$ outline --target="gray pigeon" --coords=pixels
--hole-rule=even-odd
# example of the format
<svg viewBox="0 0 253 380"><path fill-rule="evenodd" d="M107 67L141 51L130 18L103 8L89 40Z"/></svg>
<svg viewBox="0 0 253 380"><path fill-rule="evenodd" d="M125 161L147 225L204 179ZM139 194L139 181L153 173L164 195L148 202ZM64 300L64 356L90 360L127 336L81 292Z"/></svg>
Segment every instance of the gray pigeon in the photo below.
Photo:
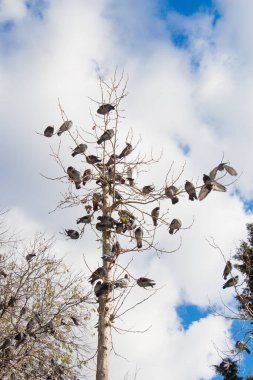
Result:
<svg viewBox="0 0 253 380"><path fill-rule="evenodd" d="M44 131L44 136L47 137L52 137L54 133L54 127L52 126L48 126Z"/></svg>
<svg viewBox="0 0 253 380"><path fill-rule="evenodd" d="M102 160L97 157L98 156L92 155L88 155L90 156L86 156L86 159L87 163L94 165L95 164L102 161Z"/></svg>
<svg viewBox="0 0 253 380"><path fill-rule="evenodd" d="M151 279L143 277L139 277L141 278L137 279L137 284L141 287L145 288L148 287L152 287L156 285L155 281Z"/></svg>
<svg viewBox="0 0 253 380"><path fill-rule="evenodd" d="M128 155L133 151L133 148L131 144L130 143L126 143L126 146L122 151L119 156L120 159L127 156Z"/></svg>
<svg viewBox="0 0 253 380"><path fill-rule="evenodd" d="M92 215L85 215L85 216L78 218L76 222L77 224L82 223L87 224L91 223L92 217Z"/></svg>
<svg viewBox="0 0 253 380"><path fill-rule="evenodd" d="M74 240L78 239L79 237L79 232L75 230L69 229L68 230L66 229L65 231L68 237L69 237Z"/></svg>
<svg viewBox="0 0 253 380"><path fill-rule="evenodd" d="M125 274L124 278L121 278L115 281L114 282L114 287L117 288L127 288L129 285L130 278L129 278L128 274Z"/></svg>
<svg viewBox="0 0 253 380"><path fill-rule="evenodd" d="M144 186L142 189L142 193L146 195L152 193L150 192L154 191L155 187L151 185L146 185L148 186Z"/></svg>
<svg viewBox="0 0 253 380"><path fill-rule="evenodd" d="M97 145L98 144L100 145L101 143L111 139L114 135L114 131L113 129L109 129L105 131L100 137L97 141Z"/></svg>
<svg viewBox="0 0 253 380"><path fill-rule="evenodd" d="M139 226L135 231L135 238L137 242L137 246L138 248L142 248L143 230L142 232L142 230Z"/></svg>
<svg viewBox="0 0 253 380"><path fill-rule="evenodd" d="M75 157L76 155L84 153L87 149L88 148L86 144L82 143L83 144L80 144L77 146L76 147L73 151L72 156Z"/></svg>
<svg viewBox="0 0 253 380"><path fill-rule="evenodd" d="M194 186L191 182L187 181L185 183L185 189L189 196L189 200L194 201L194 199L197 199L196 191Z"/></svg>
<svg viewBox="0 0 253 380"><path fill-rule="evenodd" d="M113 223L108 222L104 223L100 222L96 224L96 229L99 231L103 232L109 229L113 228Z"/></svg>
<svg viewBox="0 0 253 380"><path fill-rule="evenodd" d="M118 173L114 171L113 167L109 167L107 172L108 176L108 178L111 182L116 181L114 182L119 182L120 184L124 184L125 182L125 181L121 174Z"/></svg>
<svg viewBox="0 0 253 380"><path fill-rule="evenodd" d="M100 106L97 111L98 114L105 115L110 112L110 111L115 109L115 107L110 104L104 104Z"/></svg>
<svg viewBox="0 0 253 380"><path fill-rule="evenodd" d="M98 281L95 286L94 289L95 294L97 298L104 295L108 295L109 292L112 291L113 287L113 284L109 282L106 282L102 283L99 281Z"/></svg>
<svg viewBox="0 0 253 380"><path fill-rule="evenodd" d="M231 273L232 269L232 263L228 260L226 263L223 273L223 277L225 281L226 280L228 275Z"/></svg>
<svg viewBox="0 0 253 380"><path fill-rule="evenodd" d="M176 233L181 227L182 225L181 221L178 219L173 219L171 223L170 224L169 229L169 233L172 234Z"/></svg>
<svg viewBox="0 0 253 380"><path fill-rule="evenodd" d="M106 223L111 226L112 225L116 223L116 222L111 216L101 215L103 216L99 216L97 219L102 223L105 223L106 225Z"/></svg>
<svg viewBox="0 0 253 380"><path fill-rule="evenodd" d="M60 136L63 132L67 131L72 127L73 123L72 121L65 121L61 126L57 132L57 135Z"/></svg>
<svg viewBox="0 0 253 380"><path fill-rule="evenodd" d="M116 226L115 231L117 234L121 234L122 233L124 228L124 224L122 223L118 223L120 222L116 223Z"/></svg>
<svg viewBox="0 0 253 380"><path fill-rule="evenodd" d="M31 253L31 254L26 255L26 259L28 263L29 262L33 259L32 258L36 256L36 254L35 253Z"/></svg>
<svg viewBox="0 0 253 380"><path fill-rule="evenodd" d="M93 272L88 280L91 284L92 285L99 279L100 279L104 280L107 275L107 269L103 267L100 267L98 268Z"/></svg>
<svg viewBox="0 0 253 380"><path fill-rule="evenodd" d="M110 166L117 162L117 161L119 158L119 156L115 154L112 154L109 159L107 163L106 162L106 166Z"/></svg>
<svg viewBox="0 0 253 380"><path fill-rule="evenodd" d="M102 195L99 193L94 193L92 197L93 209L94 211L98 211L99 207L101 207L102 203Z"/></svg>
<svg viewBox="0 0 253 380"><path fill-rule="evenodd" d="M157 207L152 210L151 215L153 222L154 226L157 226L158 225L157 221L159 217L159 212L160 208L158 207Z"/></svg>
<svg viewBox="0 0 253 380"><path fill-rule="evenodd" d="M127 179L129 182L129 184L131 187L135 185L135 181L137 177L137 169L135 165L135 167L131 167L129 166L127 170Z"/></svg>
<svg viewBox="0 0 253 380"><path fill-rule="evenodd" d="M86 181L87 183L90 179L91 181L92 176L92 172L91 169L86 169L83 174L82 181L84 182L82 182L85 187Z"/></svg>
<svg viewBox="0 0 253 380"><path fill-rule="evenodd" d="M119 242L117 240L113 245L111 251L111 252L117 254L115 255L119 255L121 253L122 249Z"/></svg>
<svg viewBox="0 0 253 380"><path fill-rule="evenodd" d="M227 282L223 285L223 289L230 287L235 286L238 284L239 280L239 276L234 276L236 277L233 277L226 281Z"/></svg>
<svg viewBox="0 0 253 380"><path fill-rule="evenodd" d="M216 177L218 171L222 171L224 170L228 173L233 176L237 176L237 174L236 170L232 167L227 165L227 163L220 163L218 166L211 170L210 174L209 175L212 180L214 180Z"/></svg>
<svg viewBox="0 0 253 380"><path fill-rule="evenodd" d="M75 184L76 189L81 189L81 187L80 185L82 181L81 179L81 175L79 171L78 171L73 167L71 166L67 168L67 173L69 177L69 179L73 181Z"/></svg>
<svg viewBox="0 0 253 380"><path fill-rule="evenodd" d="M173 185L170 186L165 188L165 195L169 198L171 199L172 203L172 204L176 204L179 200L179 199L176 194L178 193L178 189Z"/></svg>

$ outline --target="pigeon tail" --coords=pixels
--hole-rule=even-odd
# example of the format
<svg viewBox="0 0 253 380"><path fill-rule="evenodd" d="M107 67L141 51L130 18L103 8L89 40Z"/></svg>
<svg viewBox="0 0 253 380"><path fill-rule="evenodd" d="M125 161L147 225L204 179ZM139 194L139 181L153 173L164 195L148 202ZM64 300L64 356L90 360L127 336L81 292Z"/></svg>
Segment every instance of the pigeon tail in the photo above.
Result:
<svg viewBox="0 0 253 380"><path fill-rule="evenodd" d="M57 134L59 136L61 136L62 132L63 131L58 131Z"/></svg>
<svg viewBox="0 0 253 380"><path fill-rule="evenodd" d="M171 199L172 200L172 204L175 204L179 202L179 198L176 196Z"/></svg>
<svg viewBox="0 0 253 380"><path fill-rule="evenodd" d="M193 194L189 195L189 200L194 201L194 199L198 199L197 198L196 194Z"/></svg>
<svg viewBox="0 0 253 380"><path fill-rule="evenodd" d="M142 242L138 242L137 245L138 248L142 248Z"/></svg>

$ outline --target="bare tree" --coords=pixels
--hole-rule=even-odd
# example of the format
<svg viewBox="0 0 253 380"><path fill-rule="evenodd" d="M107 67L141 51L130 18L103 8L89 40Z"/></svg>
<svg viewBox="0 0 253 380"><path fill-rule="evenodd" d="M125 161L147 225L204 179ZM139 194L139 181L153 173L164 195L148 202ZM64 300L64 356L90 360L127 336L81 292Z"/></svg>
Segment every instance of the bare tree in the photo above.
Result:
<svg viewBox="0 0 253 380"><path fill-rule="evenodd" d="M159 246L156 236L164 230L172 236L180 229L188 229L191 224L184 226L179 218L169 218L168 205L172 207L179 202L181 195L186 195L189 201L205 199L211 191L225 192L227 188L216 180L217 175L224 170L233 175L238 174L226 163L221 163L212 170L209 175L205 175L201 185L187 181L180 187L184 167L175 175L172 161L167 173L159 177L164 178L160 186L154 186L153 182L145 173L155 164L159 162L159 157L147 156L136 151L140 141L135 141L132 131L128 131L123 141L120 130L125 117L122 102L126 96L127 81L115 74L109 83L100 79L101 101L91 100L98 113L90 112L93 126L89 131L84 131L80 128L75 128L60 105L63 122L57 132L57 136L62 136L58 147L52 150L52 155L63 171L61 177L53 178L69 184L68 192L64 193L56 209L77 206L85 207L86 215L78 215L77 223L81 228L69 228L64 231L70 239L77 239L83 236L88 225L93 230L102 248L102 264L91 274L90 282L95 285L94 291L99 303L98 314L98 335L96 380L108 380L109 354L114 349L110 331L123 331L117 324L118 319L155 293L155 280L147 278L141 272L137 279L129 271L130 262L125 266L120 264L122 256L126 257L127 252L136 253L151 250L158 255L175 252L181 246L181 239L173 250ZM126 307L126 300L136 285L152 291L141 301ZM70 139L74 144L71 158L66 166L62 156L61 149L63 139ZM51 138L55 130L50 126L50 131L46 128L44 135ZM144 181L140 187L140 177L145 177ZM84 195L80 189L86 190ZM77 155L82 163L75 158Z"/></svg>
<svg viewBox="0 0 253 380"><path fill-rule="evenodd" d="M77 379L82 378L87 366L87 360L90 354L90 335L87 326L91 311L90 303L90 296L83 284L83 278L79 275L73 276L61 260L55 258L50 252L52 244L52 239L47 239L39 233L30 244L26 244L13 238L9 239L3 223L1 227L0 260L0 378L4 380L28 380Z"/></svg>

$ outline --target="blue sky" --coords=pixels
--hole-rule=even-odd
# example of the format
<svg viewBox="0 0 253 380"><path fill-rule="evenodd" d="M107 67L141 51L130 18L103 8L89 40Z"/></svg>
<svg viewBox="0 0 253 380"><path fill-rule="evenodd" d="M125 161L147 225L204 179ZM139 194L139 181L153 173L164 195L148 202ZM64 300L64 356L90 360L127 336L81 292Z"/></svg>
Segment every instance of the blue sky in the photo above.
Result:
<svg viewBox="0 0 253 380"><path fill-rule="evenodd" d="M14 210L13 224L17 223L18 228L35 230L39 228L59 237L59 251L64 252L69 261L73 260L72 250L79 250L77 264L82 265L83 247L71 246L72 242L67 243L58 233L77 216L74 210L48 215L58 202L59 192L64 191L62 185L44 181L38 173L53 175L59 168L50 161L48 144L34 133L50 123L59 124L60 118L56 100L60 97L76 125L88 128L90 124L89 111L92 107L87 97L93 94L98 97L95 67L99 66L108 78L116 65L129 73L129 96L126 104L127 120L123 134L131 125L137 134L143 136L144 150L153 145L165 153L160 169L150 173L157 182L172 160L179 163L174 172L178 172L186 160L185 179L198 179L220 161L222 154L243 174L235 185L230 186L226 195L215 194L203 204L190 204L188 210L182 201L176 209L169 208L171 217L181 215L184 225L189 225L194 215L195 221L191 231L182 232L183 245L180 253L158 260L151 255L147 259L139 258L133 271L145 270L148 276L157 278L167 286L140 317L153 316L154 334L134 341L129 338L117 342L122 351L127 348L138 358L138 366L145 369L148 361L155 357L160 366L160 377L164 378L169 364L174 371L176 380L182 380L182 373L173 365L183 343L187 347L191 347L192 339L197 342L204 353L190 380L201 380L210 364L208 360L214 356L212 340L221 346L228 328L225 322L214 320L210 314L209 301L216 305L220 300L224 260L209 247L204 238L214 236L221 245L226 257L245 234L244 224L251 220L253 187L252 182L253 174L251 162L252 120L251 108L252 91L251 74L253 65L247 41L252 34L251 21L247 19L248 0L243 0L241 8L236 1L224 1L222 10L216 1L192 1L188 0L124 2L107 1L90 3L77 0L72 2L30 1L9 9L6 1L6 15L0 24L0 74L4 90L0 93L3 109L0 122L5 126L1 165L3 181L1 198L6 207ZM147 346L144 339L155 339L154 351L143 354L139 346ZM97 265L97 248L88 240L91 265ZM67 162L71 142L67 142L63 149L63 157ZM167 236L161 236L162 243L176 245L177 241L168 241ZM192 352L189 360L201 356L201 352ZM221 293L227 303L231 302L231 295ZM11 145L18 163L6 148ZM121 376L113 363L115 380ZM159 355L165 346L169 357ZM154 316L154 310L162 310ZM206 337L202 329L206 326Z"/></svg>

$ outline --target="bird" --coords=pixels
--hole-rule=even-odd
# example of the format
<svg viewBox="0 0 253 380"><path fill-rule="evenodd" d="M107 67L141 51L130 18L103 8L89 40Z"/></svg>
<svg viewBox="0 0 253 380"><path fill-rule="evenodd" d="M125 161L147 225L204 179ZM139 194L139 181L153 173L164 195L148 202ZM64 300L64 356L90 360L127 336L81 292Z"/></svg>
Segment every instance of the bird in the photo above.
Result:
<svg viewBox="0 0 253 380"><path fill-rule="evenodd" d="M213 180L215 179L218 171L222 171L224 170L232 176L237 176L237 174L236 170L232 167L228 165L226 164L228 163L220 163L218 166L211 170L210 174L209 172L209 177Z"/></svg>
<svg viewBox="0 0 253 380"><path fill-rule="evenodd" d="M113 228L113 223L105 222L107 223L98 222L96 225L96 229L99 231L103 232L111 228Z"/></svg>
<svg viewBox="0 0 253 380"><path fill-rule="evenodd" d="M223 273L223 277L225 281L226 280L228 275L231 273L232 269L232 263L228 260L226 263Z"/></svg>
<svg viewBox="0 0 253 380"><path fill-rule="evenodd" d="M99 159L97 156L93 155L88 155L90 156L86 156L86 159L87 163L94 165L95 164L102 161L102 159Z"/></svg>
<svg viewBox="0 0 253 380"><path fill-rule="evenodd" d="M88 280L91 284L92 285L99 279L100 279L104 280L107 275L107 269L104 267L98 267L91 275Z"/></svg>
<svg viewBox="0 0 253 380"><path fill-rule="evenodd" d="M172 204L176 204L179 200L179 199L176 194L178 193L178 189L173 185L172 185L168 187L165 187L165 195L169 198L171 199L172 203Z"/></svg>
<svg viewBox="0 0 253 380"><path fill-rule="evenodd" d="M137 170L136 166L133 167L129 166L127 170L127 179L129 182L129 184L132 188L135 184L135 181L137 177Z"/></svg>
<svg viewBox="0 0 253 380"><path fill-rule="evenodd" d="M98 211L98 208L101 207L102 203L102 195L99 193L94 193L92 197L93 209L94 211Z"/></svg>
<svg viewBox="0 0 253 380"><path fill-rule="evenodd" d="M44 131L44 136L47 137L52 137L54 133L54 127L52 126L48 126Z"/></svg>
<svg viewBox="0 0 253 380"><path fill-rule="evenodd" d="M128 219L126 223L125 224L126 229L128 230L132 230L136 228L136 225L134 220L132 219Z"/></svg>
<svg viewBox="0 0 253 380"><path fill-rule="evenodd" d="M106 162L106 166L110 166L117 162L117 161L119 158L119 156L115 154L112 154L109 159L107 163Z"/></svg>
<svg viewBox="0 0 253 380"><path fill-rule="evenodd" d="M97 219L102 223L106 223L110 225L112 225L116 223L116 222L111 216L103 215L101 217L100 215Z"/></svg>
<svg viewBox="0 0 253 380"><path fill-rule="evenodd" d="M117 288L127 288L129 284L130 279L128 275L129 274L125 274L124 278L121 278L115 281L114 282L114 287Z"/></svg>
<svg viewBox="0 0 253 380"><path fill-rule="evenodd" d="M194 186L191 182L187 181L185 183L185 189L189 196L189 200L194 201L194 199L197 199L196 191Z"/></svg>
<svg viewBox="0 0 253 380"><path fill-rule="evenodd" d="M113 245L111 251L113 253L117 255L119 255L121 253L122 249L119 242L117 240Z"/></svg>
<svg viewBox="0 0 253 380"><path fill-rule="evenodd" d="M0 276L3 276L5 279L7 276L6 272L2 269L0 269Z"/></svg>
<svg viewBox="0 0 253 380"><path fill-rule="evenodd" d="M151 279L143 277L141 277L137 279L137 284L141 287L145 288L148 287L152 287L156 285L155 281Z"/></svg>
<svg viewBox="0 0 253 380"><path fill-rule="evenodd" d="M230 287L235 286L238 284L239 280L239 276L234 276L236 277L233 277L226 281L227 282L223 285L223 289Z"/></svg>
<svg viewBox="0 0 253 380"><path fill-rule="evenodd" d="M122 223L118 223L120 222L116 223L115 231L117 234L121 234L123 232L124 224Z"/></svg>
<svg viewBox="0 0 253 380"><path fill-rule="evenodd" d="M81 187L80 185L82 181L80 172L75 169L75 168L71 166L67 168L67 173L69 177L69 179L73 181L75 184L76 189L80 189Z"/></svg>
<svg viewBox="0 0 253 380"><path fill-rule="evenodd" d="M176 233L181 227L182 225L181 221L178 219L173 219L171 223L170 224L169 229L169 233L172 234Z"/></svg>
<svg viewBox="0 0 253 380"><path fill-rule="evenodd" d="M72 127L73 123L72 121L65 121L61 126L57 132L57 135L60 136L63 132L67 131Z"/></svg>
<svg viewBox="0 0 253 380"><path fill-rule="evenodd" d="M90 179L91 181L92 176L92 172L91 169L86 169L83 174L82 179L83 182L82 183L84 187L87 181L88 182Z"/></svg>
<svg viewBox="0 0 253 380"><path fill-rule="evenodd" d="M200 201L206 198L206 197L212 190L222 192L226 192L226 187L221 184L217 182L209 176L205 174L204 173L203 178L204 185L202 186L198 196L199 201Z"/></svg>
<svg viewBox="0 0 253 380"><path fill-rule="evenodd" d="M121 194L115 189L114 190L114 195L116 200L122 200L123 198Z"/></svg>
<svg viewBox="0 0 253 380"><path fill-rule="evenodd" d="M76 326L79 326L80 324L80 323L79 319L75 316L70 316L70 317Z"/></svg>
<svg viewBox="0 0 253 380"><path fill-rule="evenodd" d="M154 208L151 212L151 216L153 221L154 226L157 226L158 225L157 221L159 217L159 213L160 207L158 207Z"/></svg>
<svg viewBox="0 0 253 380"><path fill-rule="evenodd" d="M76 222L77 224L82 223L87 224L91 223L92 217L92 215L85 215L85 216L78 218Z"/></svg>
<svg viewBox="0 0 253 380"><path fill-rule="evenodd" d="M65 229L65 231L68 237L71 237L69 238L75 240L79 238L79 232L75 230L69 229Z"/></svg>
<svg viewBox="0 0 253 380"><path fill-rule="evenodd" d="M142 193L146 195L151 193L155 188L155 187L151 185L147 185L142 188Z"/></svg>
<svg viewBox="0 0 253 380"><path fill-rule="evenodd" d="M142 232L142 230L139 226L135 231L135 238L137 242L137 246L138 248L142 248L143 230Z"/></svg>
<svg viewBox="0 0 253 380"><path fill-rule="evenodd" d="M119 160L120 159L127 156L128 155L133 151L133 148L131 144L130 143L126 143L126 146L122 151L119 156Z"/></svg>
<svg viewBox="0 0 253 380"><path fill-rule="evenodd" d="M237 341L235 345L236 347L237 348L241 351L246 351L249 355L251 352L245 342L241 341Z"/></svg>
<svg viewBox="0 0 253 380"><path fill-rule="evenodd" d="M116 181L114 182L118 182L122 184L126 183L125 182L125 180L122 176L122 175L116 172L115 171L113 167L109 167L107 172L108 178L111 182Z"/></svg>
<svg viewBox="0 0 253 380"><path fill-rule="evenodd" d="M27 262L31 262L29 261L33 260L31 259L37 255L34 253L30 253L32 254L27 254L26 257L25 256Z"/></svg>
<svg viewBox="0 0 253 380"><path fill-rule="evenodd" d="M108 295L108 294L113 288L113 284L111 282L107 282L101 283L101 281L98 281L95 286L94 289L95 294L97 298L98 298L103 295Z"/></svg>
<svg viewBox="0 0 253 380"><path fill-rule="evenodd" d="M74 157L79 154L85 153L85 152L87 149L88 148L86 144L82 143L83 144L80 144L73 150L72 155Z"/></svg>
<svg viewBox="0 0 253 380"><path fill-rule="evenodd" d="M111 111L115 109L115 107L110 104L104 104L100 106L97 111L98 114L105 115L109 113Z"/></svg>
<svg viewBox="0 0 253 380"><path fill-rule="evenodd" d="M105 131L100 137L97 141L97 145L98 144L100 145L101 143L111 139L114 135L114 131L113 129L109 129Z"/></svg>

